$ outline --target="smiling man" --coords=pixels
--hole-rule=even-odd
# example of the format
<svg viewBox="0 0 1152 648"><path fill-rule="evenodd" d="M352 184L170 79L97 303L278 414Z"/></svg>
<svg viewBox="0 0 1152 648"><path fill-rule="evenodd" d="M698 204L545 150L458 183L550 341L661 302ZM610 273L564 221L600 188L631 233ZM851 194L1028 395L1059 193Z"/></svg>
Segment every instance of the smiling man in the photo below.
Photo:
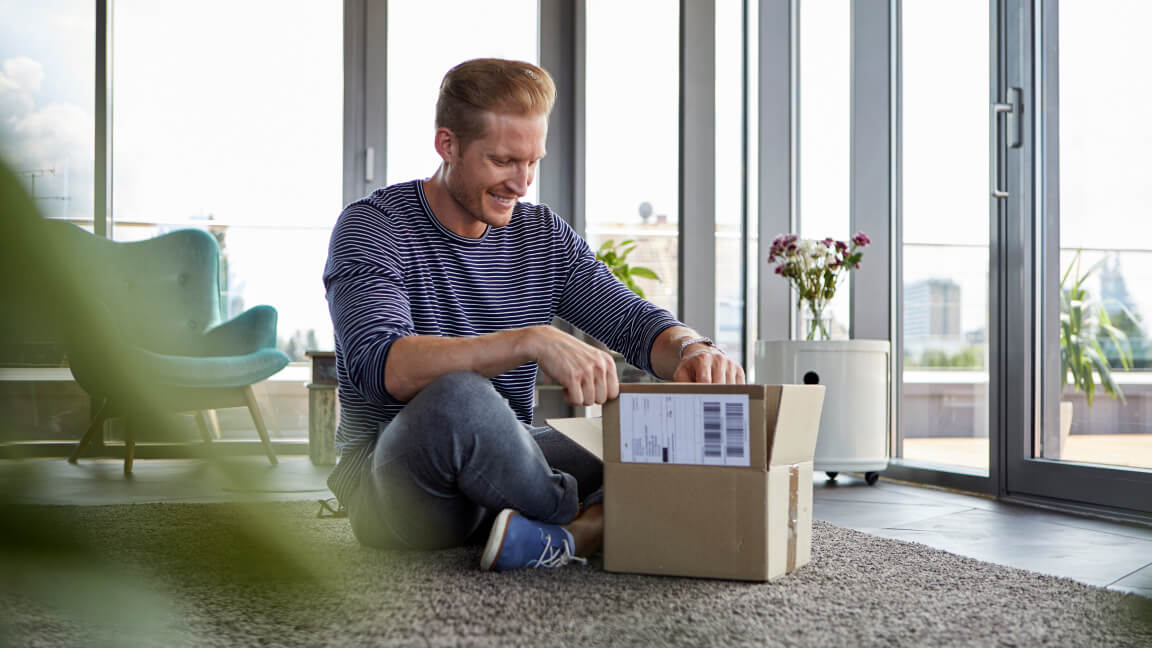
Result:
<svg viewBox="0 0 1152 648"><path fill-rule="evenodd" d="M534 385L539 370L562 386L570 405L598 405L619 395L614 363L609 354L549 325L557 315L626 356L631 363L665 379L690 382L739 383L744 372L708 340L620 284L576 233L546 206L521 202L543 157L555 87L547 71L524 62L480 58L460 64L444 76L437 105L434 144L442 163L431 178L391 185L345 207L333 232L324 278L335 334L341 415L335 441L342 455L328 483L347 510L355 536L365 545L390 548L441 548L488 540L480 562L483 569L559 566L599 550L602 534L602 467L598 459L550 428L531 428Z"/></svg>

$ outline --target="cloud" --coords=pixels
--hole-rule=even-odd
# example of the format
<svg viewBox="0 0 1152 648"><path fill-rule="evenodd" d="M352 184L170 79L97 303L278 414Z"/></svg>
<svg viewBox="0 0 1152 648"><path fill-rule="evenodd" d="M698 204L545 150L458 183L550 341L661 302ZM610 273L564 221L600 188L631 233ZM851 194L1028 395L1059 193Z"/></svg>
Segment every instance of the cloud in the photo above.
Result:
<svg viewBox="0 0 1152 648"><path fill-rule="evenodd" d="M19 86L34 94L38 93L44 78L43 66L39 62L27 57L20 56L14 58L6 59L3 64L3 75L14 80Z"/></svg>
<svg viewBox="0 0 1152 648"><path fill-rule="evenodd" d="M9 121L6 126L17 153L27 158L26 162L34 163L39 161L49 165L54 161L76 158L92 157L94 144L94 122L91 115L79 107L69 104L53 104Z"/></svg>
<svg viewBox="0 0 1152 648"><path fill-rule="evenodd" d="M35 60L25 57L5 59L0 68L0 122L8 122L12 119L24 116L35 108L36 96L39 92L44 78L43 66Z"/></svg>
<svg viewBox="0 0 1152 648"><path fill-rule="evenodd" d="M91 219L94 145L94 119L90 109L64 102L53 102L41 107L38 100L45 78L44 65L28 57L17 57L4 60L0 67L0 139L5 157L19 174L26 177L41 208L48 216Z"/></svg>

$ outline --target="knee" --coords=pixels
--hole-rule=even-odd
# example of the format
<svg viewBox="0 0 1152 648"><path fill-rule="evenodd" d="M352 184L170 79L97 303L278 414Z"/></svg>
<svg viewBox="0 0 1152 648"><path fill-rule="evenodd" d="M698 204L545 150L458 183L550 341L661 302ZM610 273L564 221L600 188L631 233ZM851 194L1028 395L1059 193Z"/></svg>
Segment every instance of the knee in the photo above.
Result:
<svg viewBox="0 0 1152 648"><path fill-rule="evenodd" d="M507 408L505 401L495 389L488 379L477 373L469 371L457 371L439 377L423 389L417 397L426 405L448 419L457 419L462 423L475 423L490 414L492 408Z"/></svg>
<svg viewBox="0 0 1152 648"><path fill-rule="evenodd" d="M489 400L494 397L500 397L488 380L478 373L470 371L456 371L441 376L430 383L420 392L419 396L434 399L442 403L475 400Z"/></svg>

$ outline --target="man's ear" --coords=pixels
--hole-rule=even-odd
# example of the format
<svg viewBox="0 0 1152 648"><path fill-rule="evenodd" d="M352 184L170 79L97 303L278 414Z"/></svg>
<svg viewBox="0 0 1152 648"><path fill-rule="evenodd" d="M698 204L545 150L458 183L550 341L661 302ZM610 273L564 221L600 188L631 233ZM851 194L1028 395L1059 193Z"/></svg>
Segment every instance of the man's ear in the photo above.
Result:
<svg viewBox="0 0 1152 648"><path fill-rule="evenodd" d="M455 154L458 155L459 140L451 130L443 127L437 129L435 133L434 144L435 149L445 164L450 164Z"/></svg>

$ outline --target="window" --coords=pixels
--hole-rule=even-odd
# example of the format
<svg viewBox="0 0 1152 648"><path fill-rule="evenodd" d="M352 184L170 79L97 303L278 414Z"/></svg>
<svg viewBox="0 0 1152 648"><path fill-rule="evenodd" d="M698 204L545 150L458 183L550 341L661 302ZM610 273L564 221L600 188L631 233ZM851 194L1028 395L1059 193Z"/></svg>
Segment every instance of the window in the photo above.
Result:
<svg viewBox="0 0 1152 648"><path fill-rule="evenodd" d="M229 319L258 304L270 304L278 310L278 346L295 361L304 361L306 349L332 349L332 329L321 279L330 233L343 204L343 12L340 3L270 0L241 2L157 3L144 0L117 0L112 16L112 210L112 236L121 242L149 238L178 228L200 228L214 234L221 248L222 315ZM307 435L306 368L290 368L258 387L272 403L282 437ZM222 410L219 418L224 432L250 438L251 423L245 410Z"/></svg>
<svg viewBox="0 0 1152 648"><path fill-rule="evenodd" d="M1152 100L1152 80L1114 63L1152 59L1152 46L1142 32L1152 21L1152 5L1132 0L1109 3L1107 10L1085 3L1062 3L1059 8L1059 267L1062 284L1045 286L1045 298L1081 301L1075 313L1061 306L1061 318L1080 327L1076 338L1062 333L1045 344L1059 345L1073 360L1099 353L1115 386L1107 386L1097 373L1092 374L1095 395L1090 404L1083 389L1078 389L1070 371L1060 393L1060 435L1045 435L1035 455L1062 461L1152 469L1152 435L1148 434L1149 406L1152 402L1152 351L1146 318L1152 311L1152 252L1148 215L1152 215L1152 164L1145 152L1152 144L1152 127L1145 117L1146 107ZM1109 116L1102 119L1097 100L1100 88L1108 88ZM1070 292L1078 282L1084 293L1071 296ZM1077 350L1070 340L1084 342Z"/></svg>
<svg viewBox="0 0 1152 648"><path fill-rule="evenodd" d="M537 0L504 0L498 4L499 11L493 11L494 5L466 0L438 0L421 2L392 2L388 4L387 81L387 184L430 177L441 164L433 146L435 107L441 80L448 70L465 60L484 57L508 58L538 64L539 7ZM538 179L529 187L525 200L536 203L538 194ZM453 20L444 20L445 15L451 15ZM368 115L372 120L380 116Z"/></svg>
<svg viewBox="0 0 1152 648"><path fill-rule="evenodd" d="M0 0L0 109L0 157L24 181L43 217L67 220L92 231L94 199L94 82L95 14L90 0L58 0L32 3L21 0ZM89 404L87 395L70 378L61 346L46 332L46 322L31 321L25 310L5 307L0 309L0 407L0 441L74 439L82 435L88 424Z"/></svg>
<svg viewBox="0 0 1152 648"><path fill-rule="evenodd" d="M92 58L95 45L95 17L90 0L60 0L32 3L19 0L0 0L0 15L5 16L0 28L0 153L27 185L43 215L50 218L66 219L92 230L93 214L94 142L94 69Z"/></svg>
<svg viewBox="0 0 1152 648"><path fill-rule="evenodd" d="M340 6L273 0L237 3L222 1L161 5L141 0L119 0L113 13L113 236L118 240L138 240L183 227L203 228L216 236L222 251L223 314L230 318L257 304L271 304L279 311L279 346L299 362L306 348L332 348L332 334L321 279L329 235L342 206L342 142L343 26ZM256 33L261 46L251 46Z"/></svg>
<svg viewBox="0 0 1152 648"><path fill-rule="evenodd" d="M715 143L716 151L715 196L716 244L715 299L716 342L732 357L744 365L745 298L744 229L746 215L743 191L745 178L743 172L745 147L744 134L744 2L722 2L716 4L716 62L715 66L716 106Z"/></svg>
<svg viewBox="0 0 1152 648"><path fill-rule="evenodd" d="M655 270L660 280L641 279L637 281L649 300L675 314L678 310L679 111L679 17L677 5L658 0L646 0L608 5L603 2L587 2L586 99L586 183L585 188L586 238L594 249L606 241L634 240L637 246L628 262Z"/></svg>
<svg viewBox="0 0 1152 648"><path fill-rule="evenodd" d="M800 237L812 239L832 238L846 241L851 236L849 192L850 188L850 101L851 81L850 26L851 6L847 0L800 3L799 65L800 103L799 126L799 205ZM828 314L831 319L829 333L832 339L847 339L849 329L849 284L851 277L849 272L842 281L828 307ZM798 326L797 331L802 338L807 327Z"/></svg>
<svg viewBox="0 0 1152 648"><path fill-rule="evenodd" d="M920 464L946 465L988 474L988 355L987 339L989 267L988 139L989 9L986 4L943 5L925 0L904 2L902 11L903 123L903 350L903 411L900 456Z"/></svg>

